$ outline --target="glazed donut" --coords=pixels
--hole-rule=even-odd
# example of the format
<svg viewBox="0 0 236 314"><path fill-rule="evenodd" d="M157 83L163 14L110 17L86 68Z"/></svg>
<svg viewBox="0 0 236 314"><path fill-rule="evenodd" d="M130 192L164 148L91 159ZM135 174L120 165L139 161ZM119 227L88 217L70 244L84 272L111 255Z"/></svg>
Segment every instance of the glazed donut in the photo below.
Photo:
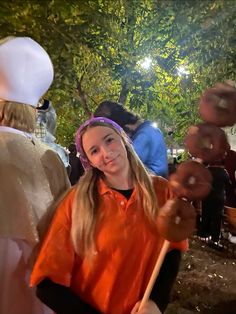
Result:
<svg viewBox="0 0 236 314"><path fill-rule="evenodd" d="M200 100L199 107L199 112L201 116L204 121L208 122L220 127L233 126L236 122L236 89L228 84L218 84L213 88L207 89L202 96Z"/></svg>
<svg viewBox="0 0 236 314"><path fill-rule="evenodd" d="M185 198L188 200L198 200L202 199L208 195L211 190L212 177L210 173L203 165L198 162L194 161L187 161L180 164L177 168L176 172L171 175L169 181L173 191L177 196L181 198Z"/></svg>
<svg viewBox="0 0 236 314"><path fill-rule="evenodd" d="M197 125L190 127L187 135L185 139L185 144L191 155L195 157L199 158L206 162L210 162L222 159L224 156L228 148L227 138L223 130L218 127L208 123L202 123Z"/></svg>
<svg viewBox="0 0 236 314"><path fill-rule="evenodd" d="M196 213L194 207L188 202L181 199L175 198L177 199L168 200L160 210L157 217L157 225L158 231L162 237L171 242L178 242L183 240L187 238L194 232L196 223Z"/></svg>

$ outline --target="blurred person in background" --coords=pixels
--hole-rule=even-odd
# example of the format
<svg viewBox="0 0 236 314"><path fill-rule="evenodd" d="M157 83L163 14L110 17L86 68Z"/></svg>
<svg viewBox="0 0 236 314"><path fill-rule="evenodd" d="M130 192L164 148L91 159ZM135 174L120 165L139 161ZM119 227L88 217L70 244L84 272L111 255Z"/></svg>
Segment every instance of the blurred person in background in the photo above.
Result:
<svg viewBox="0 0 236 314"><path fill-rule="evenodd" d="M217 162L213 162L208 165L207 168L210 172L212 176L212 187L211 191L206 198L202 200L201 218L199 236L205 238L209 238L209 243L213 248L220 249L223 247L220 243L221 235L221 229L223 218L224 207L225 199L225 193L226 187L229 183L229 177L224 167L224 161L222 160Z"/></svg>
<svg viewBox="0 0 236 314"><path fill-rule="evenodd" d="M70 173L69 157L67 151L60 145L56 143L55 133L56 129L56 121L57 117L56 112L51 102L52 101L46 100L48 99L43 99L36 108L37 110L37 115L36 120L37 124L35 132L35 136L47 145L51 147L60 157L66 169L68 174Z"/></svg>
<svg viewBox="0 0 236 314"><path fill-rule="evenodd" d="M69 163L71 168L69 178L71 185L75 185L79 179L84 173L84 169L81 162L79 157L77 157L77 154L76 145L73 143L69 145L68 149L70 153L69 154Z"/></svg>
<svg viewBox="0 0 236 314"><path fill-rule="evenodd" d="M10 37L0 41L0 180L1 184L0 195L0 279L0 314L47 314L53 312L36 298L34 289L29 287L29 276L37 249L51 220L53 212L49 210L51 203L58 199L70 186L64 165L58 155L42 142L37 140L34 135L36 124L36 107L40 98L49 88L53 79L53 68L50 58L44 49L35 41L27 37Z"/></svg>

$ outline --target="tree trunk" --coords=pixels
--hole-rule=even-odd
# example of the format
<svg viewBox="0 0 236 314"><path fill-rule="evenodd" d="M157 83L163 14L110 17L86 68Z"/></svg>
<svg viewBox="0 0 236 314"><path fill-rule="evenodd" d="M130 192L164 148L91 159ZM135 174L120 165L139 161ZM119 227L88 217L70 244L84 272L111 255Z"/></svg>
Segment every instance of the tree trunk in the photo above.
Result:
<svg viewBox="0 0 236 314"><path fill-rule="evenodd" d="M79 96L81 100L81 102L85 112L88 116L89 118L92 114L91 111L89 109L87 102L87 98L85 93L82 88L82 79L81 77L80 81L77 82L77 89Z"/></svg>
<svg viewBox="0 0 236 314"><path fill-rule="evenodd" d="M124 105L125 105L128 95L129 91L127 84L127 83L125 80L122 84L121 92L120 93L118 102Z"/></svg>

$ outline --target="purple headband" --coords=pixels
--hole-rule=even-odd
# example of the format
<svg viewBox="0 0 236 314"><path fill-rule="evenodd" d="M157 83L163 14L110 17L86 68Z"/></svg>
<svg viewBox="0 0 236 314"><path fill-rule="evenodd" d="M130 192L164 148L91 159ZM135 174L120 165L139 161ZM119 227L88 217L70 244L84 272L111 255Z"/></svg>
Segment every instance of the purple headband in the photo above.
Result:
<svg viewBox="0 0 236 314"><path fill-rule="evenodd" d="M84 153L82 146L81 139L81 133L83 129L89 125L94 123L95 122L101 122L103 123L112 125L119 133L120 135L123 131L123 130L117 123L110 119L103 117L94 117L96 118L92 118L84 122L79 128L76 133L76 139L75 139L77 151L80 155L80 159L82 164L85 169L87 169L91 168L90 162Z"/></svg>

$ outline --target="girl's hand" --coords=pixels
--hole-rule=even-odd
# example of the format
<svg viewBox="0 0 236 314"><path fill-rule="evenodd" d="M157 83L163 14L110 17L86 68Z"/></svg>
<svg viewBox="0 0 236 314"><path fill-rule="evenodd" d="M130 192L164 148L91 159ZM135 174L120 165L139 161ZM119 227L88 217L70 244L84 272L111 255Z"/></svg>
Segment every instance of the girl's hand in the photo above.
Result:
<svg viewBox="0 0 236 314"><path fill-rule="evenodd" d="M161 314L161 313L158 307L152 300L148 300L143 306L140 310L138 310L141 301L138 301L133 308L131 312L131 314L136 314L134 313L143 314Z"/></svg>

